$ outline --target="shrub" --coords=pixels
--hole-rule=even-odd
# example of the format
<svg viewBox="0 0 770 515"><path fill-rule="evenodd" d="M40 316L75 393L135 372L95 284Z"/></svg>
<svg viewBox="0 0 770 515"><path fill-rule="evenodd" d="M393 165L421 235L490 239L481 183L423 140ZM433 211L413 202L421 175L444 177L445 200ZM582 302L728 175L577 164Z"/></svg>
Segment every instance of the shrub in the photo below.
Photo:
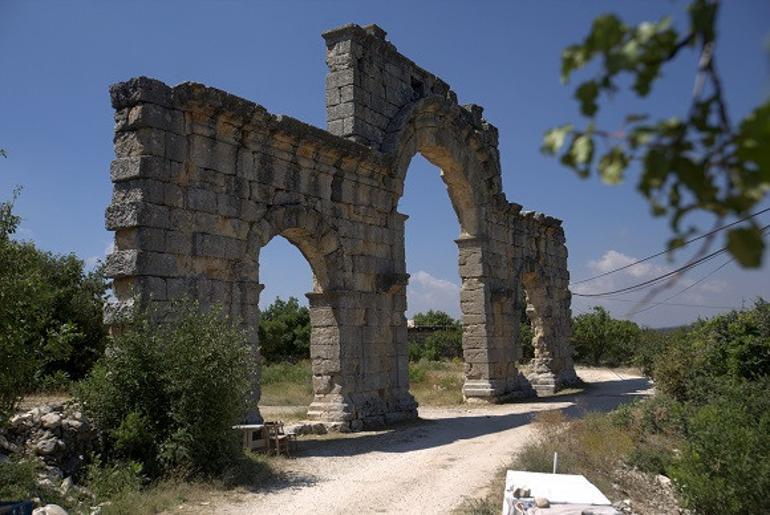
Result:
<svg viewBox="0 0 770 515"><path fill-rule="evenodd" d="M107 461L135 461L142 464L144 472L153 478L171 470L182 469L187 472L218 472L229 462L238 446L230 426L239 421L245 411L255 367L252 348L246 344L244 334L217 308L203 314L195 302L179 302L174 307L174 314L163 324L154 323L159 314L149 311L141 313L128 331L116 338L110 349L76 390L86 412L103 432Z"/></svg>
<svg viewBox="0 0 770 515"><path fill-rule="evenodd" d="M143 486L145 479L142 474L142 464L135 462L120 462L109 464L105 464L97 457L90 462L86 471L86 476L85 480L88 487L97 499L115 499L137 491Z"/></svg>
<svg viewBox="0 0 770 515"><path fill-rule="evenodd" d="M17 501L30 499L36 497L41 500L41 504L52 503L64 506L70 506L67 501L53 485L39 482L39 474L44 473L42 463L34 460L11 460L0 462L0 500L7 501Z"/></svg>
<svg viewBox="0 0 770 515"><path fill-rule="evenodd" d="M654 362L652 373L658 389L683 402L705 403L714 397L715 385L755 380L770 376L770 304L760 299L751 310L730 312L696 324L686 335L682 335L669 341L667 350L660 354Z"/></svg>
<svg viewBox="0 0 770 515"><path fill-rule="evenodd" d="M671 472L688 507L703 513L761 513L767 510L767 494L770 490L770 400L766 394L770 389L770 380L765 379L757 382L744 382L738 385L727 387L717 398L698 408L688 421L687 442L680 460L671 467Z"/></svg>
<svg viewBox="0 0 770 515"><path fill-rule="evenodd" d="M645 376L651 376L653 372L655 362L662 353L666 352L668 348L675 344L676 340L686 337L687 332L686 329L679 328L672 330L648 329L642 329L639 334L630 362L632 364L639 367Z"/></svg>
<svg viewBox="0 0 770 515"><path fill-rule="evenodd" d="M460 329L453 329L451 330L444 330L435 332L426 337L423 343L425 349L423 357L429 360L462 358L462 333Z"/></svg>
<svg viewBox="0 0 770 515"><path fill-rule="evenodd" d="M262 311L259 326L259 335L261 354L266 362L271 363L282 361L296 361L309 358L310 338L311 328L308 308L299 305L299 300L291 296L287 302L278 297L275 302Z"/></svg>
<svg viewBox="0 0 770 515"><path fill-rule="evenodd" d="M628 431L613 424L612 419L604 415L590 414L579 420L568 421L560 411L539 413L535 421L539 436L537 440L526 445L516 457L511 468L537 472L552 472L554 452L558 453L557 473L585 474L602 489L606 489L610 486L615 469L619 460L623 459L633 450L633 440Z"/></svg>

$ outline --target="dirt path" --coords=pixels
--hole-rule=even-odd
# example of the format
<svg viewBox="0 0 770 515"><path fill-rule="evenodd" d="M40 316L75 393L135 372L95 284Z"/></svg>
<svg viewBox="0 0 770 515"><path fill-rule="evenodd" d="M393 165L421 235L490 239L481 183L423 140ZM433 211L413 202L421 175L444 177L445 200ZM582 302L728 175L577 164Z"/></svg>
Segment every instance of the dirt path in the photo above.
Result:
<svg viewBox="0 0 770 515"><path fill-rule="evenodd" d="M530 423L535 412L563 408L574 416L584 411L609 410L640 395L649 394L650 383L636 375L603 369L580 369L579 374L590 386L585 393L543 399L537 402L470 408L420 408L421 421L384 432L365 432L330 440L300 441L298 457L285 462L285 478L259 492L243 494L213 502L208 508L217 513L243 514L264 513L278 514L329 513L447 513L467 496L473 496L488 483L498 469L509 461L512 454L531 438L533 429Z"/></svg>

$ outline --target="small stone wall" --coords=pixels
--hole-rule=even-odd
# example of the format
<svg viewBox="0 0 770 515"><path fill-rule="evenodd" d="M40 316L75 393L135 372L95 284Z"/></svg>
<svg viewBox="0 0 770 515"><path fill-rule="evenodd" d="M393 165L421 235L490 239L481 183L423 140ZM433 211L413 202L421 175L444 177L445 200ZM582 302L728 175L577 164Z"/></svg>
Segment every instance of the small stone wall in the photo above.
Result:
<svg viewBox="0 0 770 515"><path fill-rule="evenodd" d="M56 403L34 407L27 411L19 413L11 417L6 427L0 429L0 453L8 455L24 455L38 459L44 464L47 475L46 481L58 488L62 480L75 474L84 462L97 447L96 433L91 425L76 405L71 403Z"/></svg>

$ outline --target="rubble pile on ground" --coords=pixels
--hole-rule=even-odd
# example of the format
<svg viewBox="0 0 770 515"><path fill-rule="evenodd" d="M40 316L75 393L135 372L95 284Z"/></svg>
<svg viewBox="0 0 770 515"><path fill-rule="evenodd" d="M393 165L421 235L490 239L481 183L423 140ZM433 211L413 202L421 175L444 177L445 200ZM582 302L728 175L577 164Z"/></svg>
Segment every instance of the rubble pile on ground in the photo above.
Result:
<svg viewBox="0 0 770 515"><path fill-rule="evenodd" d="M38 406L12 416L4 428L0 428L0 460L5 461L11 456L22 456L28 459L36 459L42 464L41 483L54 488L66 488L72 484L72 476L76 474L91 452L96 449L97 437L94 428L83 415L77 404L69 401Z"/></svg>

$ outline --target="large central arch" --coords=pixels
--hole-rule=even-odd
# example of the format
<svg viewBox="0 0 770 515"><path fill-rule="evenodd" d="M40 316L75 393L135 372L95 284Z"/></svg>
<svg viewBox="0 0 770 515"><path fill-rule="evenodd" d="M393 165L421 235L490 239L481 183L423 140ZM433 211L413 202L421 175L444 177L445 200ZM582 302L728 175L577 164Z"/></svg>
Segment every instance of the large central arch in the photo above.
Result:
<svg viewBox="0 0 770 515"><path fill-rule="evenodd" d="M507 288L504 280L499 280L485 264L489 262L487 255L492 253L486 216L496 197L501 195L501 176L497 153L488 143L496 140L496 129L481 120L481 108L475 105L461 106L444 96L432 95L407 104L399 111L387 128L381 150L393 156L398 199L403 193L403 187L409 163L418 152L441 170L441 176L460 225L460 234L457 240L459 273L461 278L460 294L463 328L463 355L466 366L466 378L462 393L467 400L496 402L527 394L526 385L516 371L518 327L515 323L515 307L512 288Z"/></svg>
<svg viewBox="0 0 770 515"><path fill-rule="evenodd" d="M108 229L115 231L115 251L109 256L106 271L114 280L117 302L107 317L109 323L120 323L110 313L126 314L136 299L166 308L174 297L189 295L206 305L221 303L248 329L249 340L258 353L259 250L275 236L282 235L299 248L313 269L315 286L310 298L314 399L309 416L346 430L417 417L416 404L409 393L406 319L405 216L396 211L408 165L418 151L440 169L460 225L458 242L466 378L462 392L468 401L497 402L533 392L517 369L520 289L526 288L541 327L536 382L539 391L550 391L576 379L571 363L567 254L561 222L509 202L502 191L497 129L482 118L482 109L474 105L461 106L448 85L399 53L379 27L349 25L325 32L329 70L326 81L327 131L285 116L270 114L261 106L199 83L185 83L172 87L143 76L111 87L115 115L115 154L111 169L114 193L106 215ZM536 260L538 281L524 277L527 260ZM259 380L257 376L250 420L258 420Z"/></svg>

